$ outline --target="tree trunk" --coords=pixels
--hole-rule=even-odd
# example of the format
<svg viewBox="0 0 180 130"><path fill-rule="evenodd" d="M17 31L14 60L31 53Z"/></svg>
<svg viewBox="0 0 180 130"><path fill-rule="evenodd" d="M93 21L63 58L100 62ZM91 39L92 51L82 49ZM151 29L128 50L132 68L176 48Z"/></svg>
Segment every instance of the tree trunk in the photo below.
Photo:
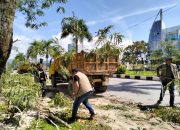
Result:
<svg viewBox="0 0 180 130"><path fill-rule="evenodd" d="M76 36L75 40L76 52L77 54L78 52L78 38Z"/></svg>
<svg viewBox="0 0 180 130"><path fill-rule="evenodd" d="M6 63L9 57L11 50L13 42L13 23L15 14L16 6L16 0L0 0L0 77L4 71L5 71L6 66Z"/></svg>
<svg viewBox="0 0 180 130"><path fill-rule="evenodd" d="M47 54L49 54L47 50L46 57L46 70L48 70L48 63L49 55Z"/></svg>

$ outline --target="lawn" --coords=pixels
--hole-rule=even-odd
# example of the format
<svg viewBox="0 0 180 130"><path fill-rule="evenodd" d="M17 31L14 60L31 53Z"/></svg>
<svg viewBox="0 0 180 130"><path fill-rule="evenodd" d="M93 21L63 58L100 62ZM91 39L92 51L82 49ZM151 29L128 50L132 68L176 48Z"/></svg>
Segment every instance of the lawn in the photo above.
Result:
<svg viewBox="0 0 180 130"><path fill-rule="evenodd" d="M127 70L125 74L128 75L132 75L145 76L156 76L156 72L154 71L133 71Z"/></svg>

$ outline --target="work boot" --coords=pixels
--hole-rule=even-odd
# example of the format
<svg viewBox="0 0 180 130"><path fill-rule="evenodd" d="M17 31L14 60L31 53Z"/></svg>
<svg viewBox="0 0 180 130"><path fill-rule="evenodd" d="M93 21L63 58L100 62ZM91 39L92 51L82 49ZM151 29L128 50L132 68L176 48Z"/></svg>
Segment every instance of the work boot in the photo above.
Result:
<svg viewBox="0 0 180 130"><path fill-rule="evenodd" d="M95 113L91 113L90 117L90 121L91 119L92 121L95 116Z"/></svg>
<svg viewBox="0 0 180 130"><path fill-rule="evenodd" d="M158 100L156 103L156 105L160 105L161 104L161 100Z"/></svg>
<svg viewBox="0 0 180 130"><path fill-rule="evenodd" d="M170 103L170 107L175 107L174 103Z"/></svg>
<svg viewBox="0 0 180 130"><path fill-rule="evenodd" d="M72 117L68 119L68 123L72 123L77 121L77 118L74 118Z"/></svg>

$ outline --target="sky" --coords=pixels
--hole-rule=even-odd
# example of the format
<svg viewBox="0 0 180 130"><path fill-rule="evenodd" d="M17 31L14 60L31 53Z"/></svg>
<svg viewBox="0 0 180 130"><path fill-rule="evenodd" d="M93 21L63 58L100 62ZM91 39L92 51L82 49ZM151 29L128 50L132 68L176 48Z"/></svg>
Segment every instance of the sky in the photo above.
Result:
<svg viewBox="0 0 180 130"><path fill-rule="evenodd" d="M64 6L65 10L65 14L57 14L56 9L57 5L55 5L50 9L45 11L45 15L37 20L40 21L47 21L48 25L37 30L33 30L25 27L24 25L25 21L25 17L20 12L16 12L16 16L14 22L14 40L18 39L19 41L14 44L14 46L18 47L20 52L25 53L30 44L35 40L47 40L55 37L59 38L61 45L67 50L68 44L72 43L72 36L70 36L65 39L60 39L61 29L61 20L65 17L72 16L72 12L74 12L76 16L80 19L84 19L89 28L90 33L95 37L98 30L103 28L109 25L114 25L112 32L118 32L124 35L125 37L123 41L123 45L130 45L134 41L144 40L144 41L148 42L149 32L156 15L161 8L165 10L172 7L180 2L180 0L69 0ZM175 25L180 25L180 14L179 16L180 8L180 4L174 8L168 11L163 13L163 20L166 27L177 26ZM87 49L91 49L95 41L94 39L90 44L86 41L84 42L84 46L83 48ZM134 28L128 29L130 27L136 24L140 23L146 19L151 17L154 16L154 17L146 22L139 25ZM14 58L17 52L12 51L10 57L11 59Z"/></svg>

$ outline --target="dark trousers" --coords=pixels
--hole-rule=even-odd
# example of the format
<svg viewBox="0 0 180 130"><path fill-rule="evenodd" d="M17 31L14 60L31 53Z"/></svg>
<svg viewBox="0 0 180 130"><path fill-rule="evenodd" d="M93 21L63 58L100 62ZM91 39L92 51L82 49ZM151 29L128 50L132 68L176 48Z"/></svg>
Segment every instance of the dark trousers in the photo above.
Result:
<svg viewBox="0 0 180 130"><path fill-rule="evenodd" d="M72 118L75 119L76 117L77 112L79 107L82 102L88 110L89 110L90 114L94 114L94 111L91 105L88 101L89 96L91 96L93 92L88 92L86 93L81 96L76 98L73 104L72 113Z"/></svg>
<svg viewBox="0 0 180 130"><path fill-rule="evenodd" d="M47 81L40 81L40 82L42 86L42 97L46 96L45 95L46 82Z"/></svg>
<svg viewBox="0 0 180 130"><path fill-rule="evenodd" d="M170 105L174 105L174 97L175 99L174 90L174 81L170 81L172 82L162 82L163 87L162 87L159 99L159 101L162 101L164 96L167 89L168 87L170 95L170 99L169 103ZM168 85L166 84L171 83Z"/></svg>

